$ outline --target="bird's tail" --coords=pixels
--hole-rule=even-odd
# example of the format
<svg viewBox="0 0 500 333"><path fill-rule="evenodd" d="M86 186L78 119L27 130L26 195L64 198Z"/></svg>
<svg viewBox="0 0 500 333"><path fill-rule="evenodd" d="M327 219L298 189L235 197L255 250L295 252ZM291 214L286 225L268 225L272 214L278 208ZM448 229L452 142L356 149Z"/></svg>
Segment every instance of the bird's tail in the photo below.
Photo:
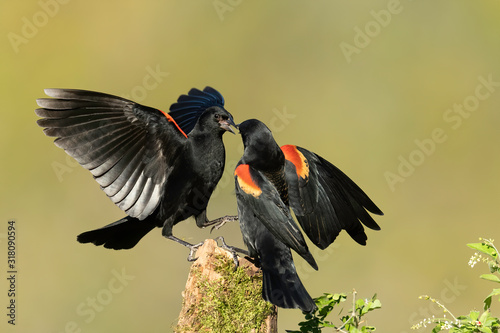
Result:
<svg viewBox="0 0 500 333"><path fill-rule="evenodd" d="M150 221L146 220L141 220L127 216L117 221L98 229L85 232L77 236L77 240L81 243L92 243L97 246L102 245L106 248L118 250L123 249L129 249L135 246L140 240L143 237L150 231L156 227L156 225Z"/></svg>
<svg viewBox="0 0 500 333"><path fill-rule="evenodd" d="M283 256L279 258L275 257L272 263L274 267L266 267L265 258L261 258L262 262L263 280L262 295L265 300L283 308L298 308L305 312L311 312L316 309L316 305L302 283L296 271L290 251L288 251L289 256Z"/></svg>

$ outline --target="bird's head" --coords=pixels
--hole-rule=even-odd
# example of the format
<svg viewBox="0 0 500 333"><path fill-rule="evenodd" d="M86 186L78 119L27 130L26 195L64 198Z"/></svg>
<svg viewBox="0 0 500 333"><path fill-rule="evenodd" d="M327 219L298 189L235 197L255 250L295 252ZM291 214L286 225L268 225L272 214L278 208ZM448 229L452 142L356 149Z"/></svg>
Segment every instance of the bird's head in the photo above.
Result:
<svg viewBox="0 0 500 333"><path fill-rule="evenodd" d="M281 166L284 162L284 157L282 152L272 135L271 130L262 122L256 119L250 119L243 122L237 126L241 134L244 146L244 159L246 163L253 164L254 166L263 170L268 169L273 169Z"/></svg>
<svg viewBox="0 0 500 333"><path fill-rule="evenodd" d="M199 123L202 128L215 129L219 129L223 134L226 130L234 134L235 134L234 130L230 127L232 126L235 128L237 127L234 121L232 115L228 111L221 107L217 106L212 106L205 110L205 111L199 119Z"/></svg>
<svg viewBox="0 0 500 333"><path fill-rule="evenodd" d="M187 95L182 95L178 98L177 102L171 105L169 114L184 132L189 136L191 131L198 126L198 131L213 130L219 130L219 134L228 131L234 134L235 133L231 126L236 127L232 116L224 107L224 97L216 90L207 86L202 91L195 88L192 88Z"/></svg>
<svg viewBox="0 0 500 333"><path fill-rule="evenodd" d="M274 139L270 130L264 123L256 119L250 119L241 123L237 126L242 137L245 148L252 146L266 146L269 142L273 142Z"/></svg>
<svg viewBox="0 0 500 333"><path fill-rule="evenodd" d="M236 124L234 123L233 116L225 109L219 106L211 106L202 113L196 124L196 125L191 133L192 136L195 133L217 133L222 136L226 131L230 132L235 134L234 130L230 127L232 126L236 129Z"/></svg>

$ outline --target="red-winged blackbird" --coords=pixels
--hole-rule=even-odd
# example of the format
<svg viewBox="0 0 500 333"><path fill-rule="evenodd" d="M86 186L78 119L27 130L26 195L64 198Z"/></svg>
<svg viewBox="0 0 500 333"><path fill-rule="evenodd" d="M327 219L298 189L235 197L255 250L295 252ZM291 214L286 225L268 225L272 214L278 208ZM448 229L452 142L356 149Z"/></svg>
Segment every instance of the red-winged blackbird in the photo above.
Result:
<svg viewBox="0 0 500 333"><path fill-rule="evenodd" d="M286 308L298 308L308 313L315 309L315 305L299 278L294 266L290 248L306 259L311 266L317 269L316 263L309 251L302 235L292 217L289 207L292 208L302 228L314 244L323 249L332 243L342 229L346 230L353 239L364 246L367 238L361 223L372 229L381 229L365 210L382 215L381 211L357 185L336 167L318 155L297 146L287 145L280 149L266 125L254 118L243 122L238 126L244 145L244 153L235 170L236 192L240 225L244 241L249 250L251 256L260 260L263 273L263 298L278 306Z"/></svg>
<svg viewBox="0 0 500 333"><path fill-rule="evenodd" d="M108 197L120 208L126 212L127 216L102 228L82 233L77 238L80 243L92 243L113 249L129 249L136 245L141 238L156 227L161 227L164 236L191 248L190 259L194 250L194 246L172 235L172 226L194 215L198 228L213 225L235 217L224 217L211 221L207 220L206 209L210 197L223 173L225 161L225 150L221 136L227 131L234 133L230 126L235 126L232 115L225 109L223 96L213 88L207 87L202 91L192 88L187 95L181 95L176 103L172 104L168 113L133 102L123 98L102 93L81 90L63 89L46 89L45 93L52 98L37 99L37 103L42 108L36 110L36 114L44 119L38 119L38 125L44 128L45 135L58 138L53 142L78 161L82 166L90 171Z"/></svg>

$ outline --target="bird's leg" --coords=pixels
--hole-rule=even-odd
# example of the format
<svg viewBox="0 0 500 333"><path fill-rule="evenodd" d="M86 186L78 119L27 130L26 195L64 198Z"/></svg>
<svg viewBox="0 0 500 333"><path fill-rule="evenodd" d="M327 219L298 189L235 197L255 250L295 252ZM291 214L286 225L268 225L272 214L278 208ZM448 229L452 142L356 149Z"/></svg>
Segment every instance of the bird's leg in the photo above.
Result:
<svg viewBox="0 0 500 333"><path fill-rule="evenodd" d="M224 237L220 236L214 239L218 242L220 240L222 244L220 247L225 249L231 253L233 257L233 260L235 264L234 270L236 270L237 269L239 265L238 256L237 252L241 253L247 256L249 256L250 255L248 251L232 246L227 245L225 242Z"/></svg>
<svg viewBox="0 0 500 333"><path fill-rule="evenodd" d="M202 213L195 217L197 225L200 228L204 228L210 226L212 226L211 233L214 229L218 229L228 222L238 221L238 216L234 216L228 215L212 220L208 220L207 216L206 215L206 211L203 211Z"/></svg>
<svg viewBox="0 0 500 333"><path fill-rule="evenodd" d="M189 261L194 261L198 259L196 258L194 258L194 254L200 246L201 246L205 243L202 242L194 245L185 241L182 240L172 235L170 235L165 237L176 242L180 244L189 248L190 250L190 252L187 259Z"/></svg>

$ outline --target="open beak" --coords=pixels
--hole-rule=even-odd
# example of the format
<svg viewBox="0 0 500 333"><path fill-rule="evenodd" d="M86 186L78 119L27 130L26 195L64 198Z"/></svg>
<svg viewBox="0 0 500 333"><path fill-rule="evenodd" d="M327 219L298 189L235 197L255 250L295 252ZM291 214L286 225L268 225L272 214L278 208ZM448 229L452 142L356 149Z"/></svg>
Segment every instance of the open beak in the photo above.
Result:
<svg viewBox="0 0 500 333"><path fill-rule="evenodd" d="M237 126L234 122L232 118L228 118L227 120L223 120L219 121L220 127L227 131L231 132L231 133L235 134L234 130L230 127L232 126L236 128L237 128Z"/></svg>

